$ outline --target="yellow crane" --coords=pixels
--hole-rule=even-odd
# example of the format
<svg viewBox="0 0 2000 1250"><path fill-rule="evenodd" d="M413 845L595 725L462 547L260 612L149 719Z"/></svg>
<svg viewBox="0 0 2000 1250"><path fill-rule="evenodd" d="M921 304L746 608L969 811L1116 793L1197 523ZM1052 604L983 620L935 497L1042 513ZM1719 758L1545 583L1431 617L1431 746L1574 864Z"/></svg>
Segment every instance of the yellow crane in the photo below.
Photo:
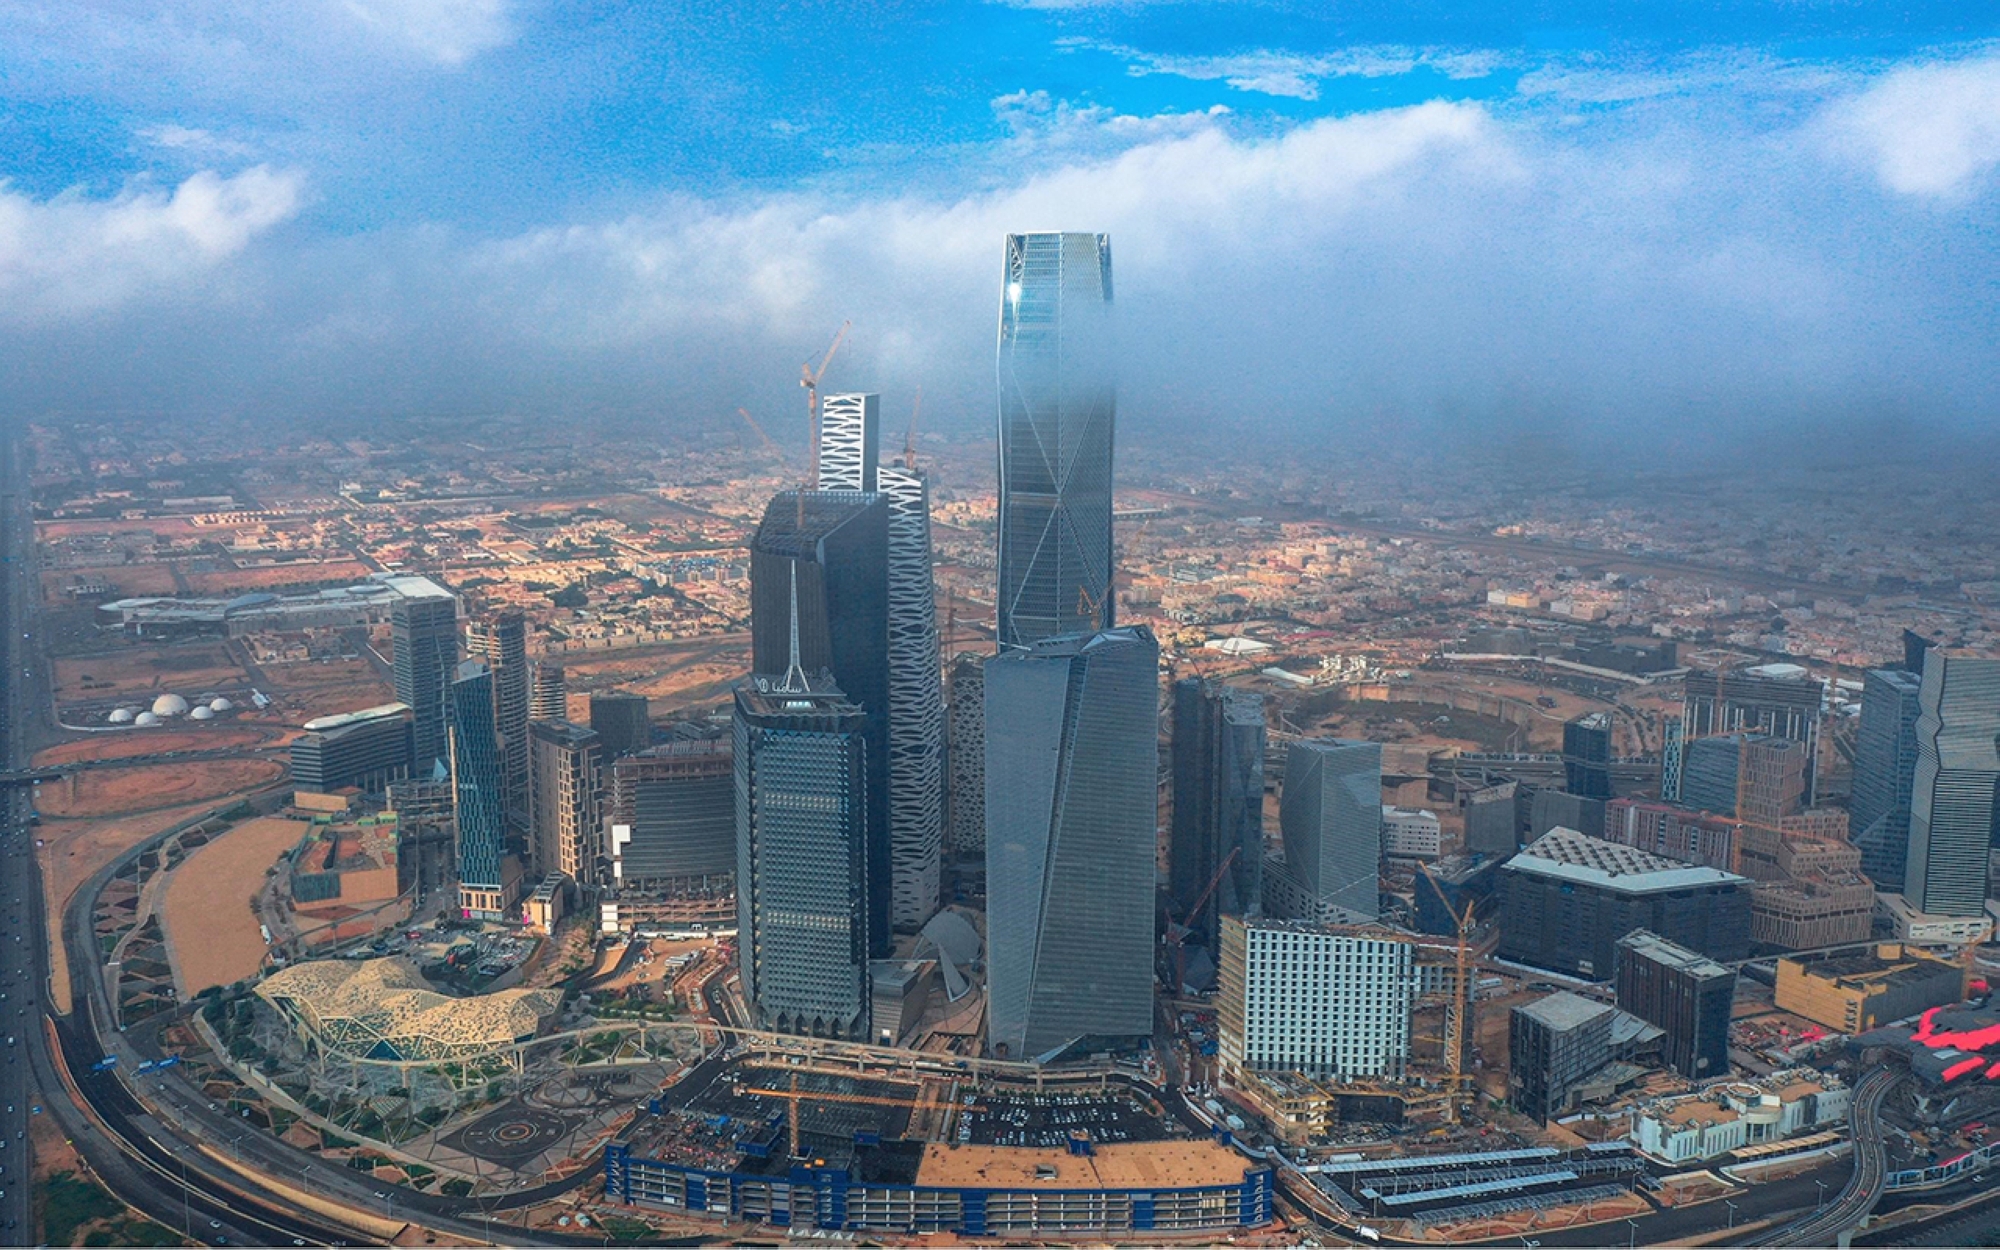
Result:
<svg viewBox="0 0 2000 1250"><path fill-rule="evenodd" d="M820 451L818 433L819 410L818 405L820 381L851 328L851 321L844 320L816 370L808 363L802 364L800 384L806 393L809 437L810 441L810 463L806 489L816 489L818 485Z"/></svg>
<svg viewBox="0 0 2000 1250"><path fill-rule="evenodd" d="M913 1108L916 1104L911 1100L874 1096L802 1090L798 1086L798 1075L795 1071L790 1077L790 1089L758 1087L745 1090L744 1094L780 1099L788 1102L789 1137L791 1157L795 1159L801 1157L799 1106L804 1101ZM975 1103L964 1106L965 1110L984 1110L983 1105Z"/></svg>
<svg viewBox="0 0 2000 1250"><path fill-rule="evenodd" d="M1456 1125L1468 1079L1463 1070L1465 1045L1473 999L1469 982L1469 947L1474 930L1474 905L1469 899L1461 913L1455 909L1428 865L1419 863L1419 870L1456 924L1456 980L1453 990L1454 1001L1448 1012L1446 1046L1447 1068L1454 1096L1447 1106L1447 1121Z"/></svg>

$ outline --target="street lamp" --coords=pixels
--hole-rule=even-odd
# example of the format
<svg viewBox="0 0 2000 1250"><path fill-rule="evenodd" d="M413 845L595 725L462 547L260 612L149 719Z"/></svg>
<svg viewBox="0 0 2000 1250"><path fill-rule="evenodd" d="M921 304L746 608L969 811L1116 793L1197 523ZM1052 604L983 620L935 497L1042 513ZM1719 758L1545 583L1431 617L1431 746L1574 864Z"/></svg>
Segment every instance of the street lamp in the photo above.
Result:
<svg viewBox="0 0 2000 1250"><path fill-rule="evenodd" d="M1638 1230L1638 1226L1636 1220L1628 1217L1626 1221L1628 1224L1630 1231L1628 1238L1628 1250L1632 1250L1636 1245L1636 1235Z"/></svg>
<svg viewBox="0 0 2000 1250"><path fill-rule="evenodd" d="M1725 1205L1728 1209L1728 1228L1733 1229L1737 1211L1737 1205L1734 1201L1725 1199Z"/></svg>
<svg viewBox="0 0 2000 1250"><path fill-rule="evenodd" d="M385 1217L393 1223L393 1196L392 1191L376 1191L375 1196L384 1200L385 1206Z"/></svg>
<svg viewBox="0 0 2000 1250"><path fill-rule="evenodd" d="M1822 1180L1815 1179L1815 1183L1818 1188L1819 1194L1819 1205L1823 1208L1826 1204L1825 1195L1826 1183Z"/></svg>

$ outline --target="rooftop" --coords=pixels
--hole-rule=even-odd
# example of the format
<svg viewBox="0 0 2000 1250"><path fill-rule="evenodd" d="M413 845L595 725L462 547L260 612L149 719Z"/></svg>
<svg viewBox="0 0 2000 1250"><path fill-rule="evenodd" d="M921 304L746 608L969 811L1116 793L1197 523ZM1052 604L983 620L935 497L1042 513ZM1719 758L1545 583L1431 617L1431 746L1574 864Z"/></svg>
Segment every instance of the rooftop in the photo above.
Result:
<svg viewBox="0 0 2000 1250"><path fill-rule="evenodd" d="M1091 1155L1073 1155L1064 1150L1044 1148L929 1144L925 1148L916 1183L923 1186L1064 1189L1178 1188L1240 1185L1250 1165L1242 1156L1212 1140L1095 1144Z"/></svg>
<svg viewBox="0 0 2000 1250"><path fill-rule="evenodd" d="M1567 991L1559 991L1514 1009L1556 1031L1569 1031L1615 1011L1610 1005L1587 999Z"/></svg>
<svg viewBox="0 0 2000 1250"><path fill-rule="evenodd" d="M326 732L365 722L400 717L411 712L410 706L399 701L354 711L324 716L307 721L301 728L308 732Z"/></svg>
<svg viewBox="0 0 2000 1250"><path fill-rule="evenodd" d="M1687 865L1623 845L1591 837L1571 828L1556 827L1521 851L1505 865L1509 869L1625 893L1652 893L1711 886L1748 884L1745 878L1709 867Z"/></svg>
<svg viewBox="0 0 2000 1250"><path fill-rule="evenodd" d="M1712 959L1667 940L1645 929L1638 929L1619 941L1617 945L1659 964L1703 978L1734 976L1727 968Z"/></svg>

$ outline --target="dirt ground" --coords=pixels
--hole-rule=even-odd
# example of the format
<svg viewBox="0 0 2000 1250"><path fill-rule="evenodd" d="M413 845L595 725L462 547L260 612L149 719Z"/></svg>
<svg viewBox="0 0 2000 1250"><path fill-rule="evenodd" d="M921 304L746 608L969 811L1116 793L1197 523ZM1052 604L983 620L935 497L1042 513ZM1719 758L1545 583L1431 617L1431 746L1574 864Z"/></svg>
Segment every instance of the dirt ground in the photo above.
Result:
<svg viewBox="0 0 2000 1250"><path fill-rule="evenodd" d="M36 523L37 541L44 542L86 534L130 533L147 532L160 537L187 536L198 532L186 518L145 518L130 520L106 518L82 518L73 520L40 521Z"/></svg>
<svg viewBox="0 0 2000 1250"><path fill-rule="evenodd" d="M730 687L748 668L749 648L747 635L719 635L694 648L635 648L628 651L575 653L550 656L564 666L572 688L582 694L587 705L587 689L617 689L644 694L654 701L655 716L681 708L699 707L722 700Z"/></svg>
<svg viewBox="0 0 2000 1250"><path fill-rule="evenodd" d="M174 595L178 591L170 566L162 563L139 564L52 569L40 573L41 592L46 603L64 602L66 588L83 582L100 581L114 588L113 598L125 598Z"/></svg>
<svg viewBox="0 0 2000 1250"><path fill-rule="evenodd" d="M210 986L226 985L256 973L267 951L252 902L277 857L297 843L308 827L306 822L266 816L242 823L198 850L174 871L165 891L165 931L180 994L187 998Z"/></svg>
<svg viewBox="0 0 2000 1250"><path fill-rule="evenodd" d="M222 595L311 583L356 583L366 580L371 570L358 562L343 562L282 567L219 570L187 573L186 577L191 590L198 595Z"/></svg>
<svg viewBox="0 0 2000 1250"><path fill-rule="evenodd" d="M94 735L81 740L56 745L37 753L33 763L38 767L77 762L119 759L142 755L188 750L217 750L235 747L253 747L266 742L271 736L261 729L211 722L206 726Z"/></svg>
<svg viewBox="0 0 2000 1250"><path fill-rule="evenodd" d="M37 806L44 815L67 818L89 818L147 811L164 806L214 800L230 794L252 790L279 779L285 767L273 759L195 761L78 773L60 781L45 784L37 790Z"/></svg>
<svg viewBox="0 0 2000 1250"><path fill-rule="evenodd" d="M170 691L190 697L206 689L243 687L249 680L221 642L209 642L157 648L139 648L83 657L54 660L55 694L58 702L101 701L130 696L135 701L148 701L157 694Z"/></svg>

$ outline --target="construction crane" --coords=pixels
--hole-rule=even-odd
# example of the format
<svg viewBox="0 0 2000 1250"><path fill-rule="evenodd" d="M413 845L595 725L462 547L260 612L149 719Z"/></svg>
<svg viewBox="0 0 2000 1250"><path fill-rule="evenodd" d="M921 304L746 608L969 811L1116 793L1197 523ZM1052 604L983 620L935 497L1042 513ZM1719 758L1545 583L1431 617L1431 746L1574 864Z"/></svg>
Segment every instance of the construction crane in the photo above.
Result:
<svg viewBox="0 0 2000 1250"><path fill-rule="evenodd" d="M808 363L802 364L800 384L806 393L809 437L810 441L810 460L806 489L816 489L819 481L819 386L822 378L851 327L851 321L844 321L816 370Z"/></svg>
<svg viewBox="0 0 2000 1250"><path fill-rule="evenodd" d="M1474 903L1468 899L1461 915L1454 907L1428 865L1419 863L1419 870L1456 924L1456 981L1447 1022L1447 1068L1454 1096L1447 1106L1447 1123L1458 1124L1461 1102L1468 1081L1463 1070L1465 1042L1473 999L1469 982L1469 947L1474 930Z"/></svg>
<svg viewBox="0 0 2000 1250"><path fill-rule="evenodd" d="M916 468L916 458L915 439L921 408L922 388L918 387L915 393L911 417L907 431L902 457L903 468L909 472L914 472Z"/></svg>
<svg viewBox="0 0 2000 1250"><path fill-rule="evenodd" d="M1192 925L1202 912L1240 853L1241 847L1232 847L1194 903L1190 906L1187 916L1177 924L1169 911L1168 918L1167 937L1174 947L1175 963L1175 984L1172 988L1176 995L1180 994L1185 983L1185 939L1192 931Z"/></svg>
<svg viewBox="0 0 2000 1250"><path fill-rule="evenodd" d="M786 458L781 448L774 442L746 408L739 406L737 412L759 440L763 448L769 451L776 459L781 467L786 464Z"/></svg>
<svg viewBox="0 0 2000 1250"><path fill-rule="evenodd" d="M799 1106L803 1101L813 1101L859 1105L891 1106L909 1108L915 1105L912 1100L905 1099L804 1090L798 1088L799 1075L795 1072L790 1075L790 1089L758 1088L745 1089L744 1094L786 1100L788 1105L790 1155L795 1159L802 1157ZM963 1105L965 1110L985 1110L983 1105L975 1103Z"/></svg>

